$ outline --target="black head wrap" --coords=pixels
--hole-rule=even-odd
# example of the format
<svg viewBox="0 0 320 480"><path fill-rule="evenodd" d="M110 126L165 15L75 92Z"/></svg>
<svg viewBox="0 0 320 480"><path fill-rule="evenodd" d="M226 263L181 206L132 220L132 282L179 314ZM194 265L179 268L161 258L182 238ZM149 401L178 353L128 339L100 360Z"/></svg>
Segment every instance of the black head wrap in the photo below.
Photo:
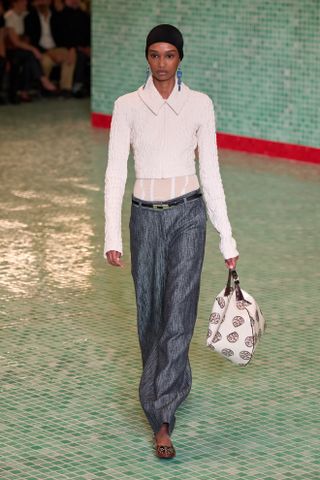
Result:
<svg viewBox="0 0 320 480"><path fill-rule="evenodd" d="M160 42L164 42L169 43L175 46L179 52L180 60L182 60L183 56L183 37L181 33L175 26L168 24L160 24L153 28L149 33L146 40L145 55L147 58L148 54L148 47L154 43Z"/></svg>

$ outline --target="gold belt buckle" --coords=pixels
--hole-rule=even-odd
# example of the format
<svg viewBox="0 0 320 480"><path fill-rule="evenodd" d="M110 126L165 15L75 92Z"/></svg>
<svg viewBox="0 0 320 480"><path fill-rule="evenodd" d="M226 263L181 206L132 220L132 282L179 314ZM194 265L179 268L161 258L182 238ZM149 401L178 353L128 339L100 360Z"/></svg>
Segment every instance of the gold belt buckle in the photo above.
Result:
<svg viewBox="0 0 320 480"><path fill-rule="evenodd" d="M167 204L153 204L153 208L156 209L167 209L171 207Z"/></svg>

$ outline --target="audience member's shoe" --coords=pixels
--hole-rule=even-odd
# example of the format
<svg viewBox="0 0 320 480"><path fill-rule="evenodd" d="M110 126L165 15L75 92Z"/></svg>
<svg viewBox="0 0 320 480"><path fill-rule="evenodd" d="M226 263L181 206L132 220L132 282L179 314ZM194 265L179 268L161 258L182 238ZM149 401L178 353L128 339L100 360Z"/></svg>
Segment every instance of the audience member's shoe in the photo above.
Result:
<svg viewBox="0 0 320 480"><path fill-rule="evenodd" d="M18 95L21 102L28 102L26 103L32 102L32 97L26 92L20 92Z"/></svg>
<svg viewBox="0 0 320 480"><path fill-rule="evenodd" d="M85 98L89 96L89 93L87 89L81 84L80 85L74 86L72 93L73 93L73 97L80 99Z"/></svg>
<svg viewBox="0 0 320 480"><path fill-rule="evenodd" d="M60 92L60 96L66 99L72 98L73 95L71 90L63 89Z"/></svg>
<svg viewBox="0 0 320 480"><path fill-rule="evenodd" d="M55 92L57 89L53 82L50 81L47 77L43 76L42 76L40 80L40 82L44 90L45 89L47 91Z"/></svg>
<svg viewBox="0 0 320 480"><path fill-rule="evenodd" d="M52 91L53 90L47 90L43 88L41 90L41 94L43 97L50 98L56 98L60 93L57 89Z"/></svg>

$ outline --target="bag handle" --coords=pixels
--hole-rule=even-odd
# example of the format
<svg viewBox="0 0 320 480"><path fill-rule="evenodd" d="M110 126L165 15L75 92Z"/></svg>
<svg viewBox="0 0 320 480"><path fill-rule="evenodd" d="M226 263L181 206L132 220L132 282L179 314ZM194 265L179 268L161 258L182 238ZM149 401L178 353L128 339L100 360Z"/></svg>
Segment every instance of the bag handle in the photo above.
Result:
<svg viewBox="0 0 320 480"><path fill-rule="evenodd" d="M243 296L242 292L240 288L240 282L239 277L235 269L229 269L227 284L225 289L224 296L229 296L231 292L231 280L232 278L235 287L236 293L236 300L238 301L245 300Z"/></svg>

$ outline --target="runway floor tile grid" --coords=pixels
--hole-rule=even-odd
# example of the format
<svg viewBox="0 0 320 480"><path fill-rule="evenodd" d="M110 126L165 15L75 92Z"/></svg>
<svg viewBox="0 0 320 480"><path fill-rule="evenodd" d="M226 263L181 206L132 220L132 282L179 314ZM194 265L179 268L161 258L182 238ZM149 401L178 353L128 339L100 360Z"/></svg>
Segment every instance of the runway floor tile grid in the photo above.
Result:
<svg viewBox="0 0 320 480"><path fill-rule="evenodd" d="M129 172L123 204L124 269L113 268L103 260L103 188L108 136L107 131L91 129L88 101L48 101L25 106L1 107L0 280L0 361L1 379L0 418L1 425L0 476L3 480L113 479L156 480L319 480L319 229L319 167L229 151L220 151L220 159L230 218L240 252L238 268L242 287L257 299L266 318L267 329L251 363L246 367L238 367L223 359L205 345L209 317L214 298L226 282L227 271L218 248L218 235L209 221L197 321L190 349L193 382L191 393L178 410L176 424L172 437L177 453L176 458L167 461L158 459L152 450L151 431L140 405L138 395L141 361L136 328L136 309L130 267L129 229L130 197L134 179L133 160L129 158Z"/></svg>

